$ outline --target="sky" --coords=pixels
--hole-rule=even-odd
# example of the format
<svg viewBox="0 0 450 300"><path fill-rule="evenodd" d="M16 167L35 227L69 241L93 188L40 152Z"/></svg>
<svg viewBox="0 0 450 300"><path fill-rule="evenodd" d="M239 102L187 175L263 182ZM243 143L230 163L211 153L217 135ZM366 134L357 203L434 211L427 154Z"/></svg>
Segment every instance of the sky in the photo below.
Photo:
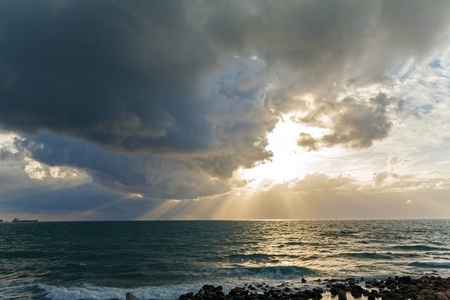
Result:
<svg viewBox="0 0 450 300"><path fill-rule="evenodd" d="M45 221L90 220L215 219L361 219L450 218L450 0L266 1L262 0L192 1L79 1L51 0L29 1L2 0L0 4L0 220L9 221L15 217Z"/></svg>

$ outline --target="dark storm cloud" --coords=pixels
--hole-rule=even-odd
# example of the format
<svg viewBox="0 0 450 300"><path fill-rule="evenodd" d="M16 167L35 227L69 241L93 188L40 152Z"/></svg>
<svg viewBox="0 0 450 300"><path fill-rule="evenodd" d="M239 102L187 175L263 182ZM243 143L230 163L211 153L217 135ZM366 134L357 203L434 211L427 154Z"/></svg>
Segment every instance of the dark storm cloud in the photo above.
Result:
<svg viewBox="0 0 450 300"><path fill-rule="evenodd" d="M195 169L187 162L164 158L152 157L148 155L141 155L119 154L102 150L100 147L83 142L82 140L59 136L49 133L42 133L34 137L23 140L16 140L15 145L20 152L50 166L73 166L85 171L93 178L94 182L108 188L119 192L140 193L150 197L161 199L166 198L174 198L179 199L200 197L227 191L227 186L218 180L212 179L200 171Z"/></svg>
<svg viewBox="0 0 450 300"><path fill-rule="evenodd" d="M288 84L290 89L306 90L312 87L323 88L324 83L341 80L342 74L351 63L363 63L364 72L355 68L355 74L379 77L386 76L371 69L373 65L365 61L367 54L375 54L369 59L380 66L380 62L391 63L400 56L426 53L442 32L442 25L447 25L447 1L431 1L426 3L419 1L321 1L281 1L229 1L216 3L197 1L192 3L147 1L128 3L112 1L71 1L67 2L53 1L30 2L25 5L16 1L3 1L1 5L1 40L0 61L3 66L0 117L5 127L32 132L42 128L79 137L107 146L129 151L145 150L187 152L215 148L217 136L222 133L211 123L214 107L220 95L213 90L205 96L201 90L205 89L204 76L214 76L216 70L224 70L233 54L250 55L254 52L268 65L257 75L258 82L244 84L240 79L227 91L234 97L254 102L258 90L267 83L272 71L280 78L287 76L297 82ZM240 103L229 103L239 108ZM221 101L230 102L225 96Z"/></svg>
<svg viewBox="0 0 450 300"><path fill-rule="evenodd" d="M29 139L16 143L35 159L50 165L65 165L86 169L96 182L113 189L146 193L160 197L192 197L226 191L224 181L240 166L251 167L255 162L270 158L270 153L265 150L265 134L273 128L280 114L300 109L309 114L328 114L332 121L331 133L317 140L321 146L343 145L358 148L370 147L374 141L387 137L392 126L386 106L378 97L368 102L351 98L338 103L337 94L348 87L389 81L395 68L407 59L423 57L438 46L448 29L450 1L199 1L49 1L1 1L0 7L0 124L4 129L21 133ZM316 150L317 144L311 136L303 136L298 143ZM309 93L315 94L315 106L310 106L296 96Z"/></svg>
<svg viewBox="0 0 450 300"><path fill-rule="evenodd" d="M2 48L0 55L2 62L6 67L5 76L9 83L4 83L1 119L6 126L30 132L44 127L59 133L65 133L107 145L132 150L146 147L150 144L157 148L172 147L181 148L185 151L206 146L202 138L207 139L210 134L201 113L191 103L193 95L190 85L194 85L199 72L212 64L206 51L190 51L189 43L197 44L196 32L184 28L181 8L154 4L148 5L143 2L135 7L123 7L120 3L96 2L70 2L67 6L49 1L24 4L2 1L2 44L9 45ZM204 131L199 135L188 134L190 130L195 132ZM169 37L176 32L180 37ZM11 77L17 78L12 84ZM186 136L187 141L181 139Z"/></svg>
<svg viewBox="0 0 450 300"><path fill-rule="evenodd" d="M37 181L27 183L27 188L17 191L9 192L2 187L0 194L2 200L0 206L2 213L15 214L29 213L30 214L42 214L59 215L72 214L72 218L82 219L111 220L126 220L138 218L159 204L159 202L152 199L144 198L126 198L122 195L111 192L106 189L94 184L88 183L75 186L61 186L55 189L54 187L50 188L44 182ZM0 172L0 178L3 179L5 175Z"/></svg>

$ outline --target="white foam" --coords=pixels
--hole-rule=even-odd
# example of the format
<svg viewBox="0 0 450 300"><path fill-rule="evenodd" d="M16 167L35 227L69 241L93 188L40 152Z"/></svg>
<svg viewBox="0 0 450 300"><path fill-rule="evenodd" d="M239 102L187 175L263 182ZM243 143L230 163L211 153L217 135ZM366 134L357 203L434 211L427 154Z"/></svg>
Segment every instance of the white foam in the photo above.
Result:
<svg viewBox="0 0 450 300"><path fill-rule="evenodd" d="M433 267L444 268L450 268L450 262L419 262L419 264L421 264Z"/></svg>
<svg viewBox="0 0 450 300"><path fill-rule="evenodd" d="M108 287L102 287L89 284L85 284L79 287L58 287L49 285L39 284L40 288L44 289L47 293L46 297L52 299L57 299L76 300L83 299L87 300L124 299L127 292L133 292L133 295L140 299L178 299L180 295L190 292L196 293L205 283L199 283L195 284L187 284L159 286L154 286L128 289ZM224 287L224 291L228 291L235 286L227 285L222 287Z"/></svg>

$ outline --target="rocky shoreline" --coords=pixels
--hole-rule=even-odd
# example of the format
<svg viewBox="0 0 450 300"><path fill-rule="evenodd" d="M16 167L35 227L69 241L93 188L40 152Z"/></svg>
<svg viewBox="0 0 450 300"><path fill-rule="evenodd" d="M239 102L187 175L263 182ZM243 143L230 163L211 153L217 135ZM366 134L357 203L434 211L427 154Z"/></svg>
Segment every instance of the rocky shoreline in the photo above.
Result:
<svg viewBox="0 0 450 300"><path fill-rule="evenodd" d="M390 277L383 280L378 280L374 279L370 280L350 278L343 280L338 280L334 279L321 281L320 279L316 281L317 287L310 289L306 289L298 287L294 287L287 284L281 284L276 287L269 286L265 284L251 285L247 285L243 287L236 287L230 290L228 294L224 294L222 286L205 285L195 294L191 292L181 295L178 299L185 300L201 300L240 299L244 300L261 299L321 299L325 296L331 295L331 299L344 300L349 299L365 299L372 300L379 299L386 300L390 299L394 300L450 300L450 278L444 278L437 276L424 276L420 278L413 278L409 276L396 277L394 278ZM301 282L306 283L304 279Z"/></svg>

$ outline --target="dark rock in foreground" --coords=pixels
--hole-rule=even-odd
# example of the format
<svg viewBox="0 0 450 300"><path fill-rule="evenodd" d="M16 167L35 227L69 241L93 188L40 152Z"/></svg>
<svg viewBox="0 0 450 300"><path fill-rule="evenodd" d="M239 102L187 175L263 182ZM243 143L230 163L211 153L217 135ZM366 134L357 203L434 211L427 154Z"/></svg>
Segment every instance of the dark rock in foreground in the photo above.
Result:
<svg viewBox="0 0 450 300"><path fill-rule="evenodd" d="M343 281L337 280L326 280L321 282L330 293L334 297L338 296L339 300L347 299L347 294L351 294L355 298L362 298L372 300L378 299L387 300L450 300L450 277L446 279L438 276L426 276L416 279L409 276L397 277L393 278L390 277L384 280L369 280L349 278ZM235 287L226 295L223 291L221 286L215 287L211 285L205 285L195 294L191 292L181 295L179 298L183 300L189 300L194 299L199 300L240 299L238 300L267 299L321 299L325 289L317 287L312 290L302 290L297 287L288 287L284 284L277 287L270 287L262 285L257 285L258 289L251 285L247 287Z"/></svg>

